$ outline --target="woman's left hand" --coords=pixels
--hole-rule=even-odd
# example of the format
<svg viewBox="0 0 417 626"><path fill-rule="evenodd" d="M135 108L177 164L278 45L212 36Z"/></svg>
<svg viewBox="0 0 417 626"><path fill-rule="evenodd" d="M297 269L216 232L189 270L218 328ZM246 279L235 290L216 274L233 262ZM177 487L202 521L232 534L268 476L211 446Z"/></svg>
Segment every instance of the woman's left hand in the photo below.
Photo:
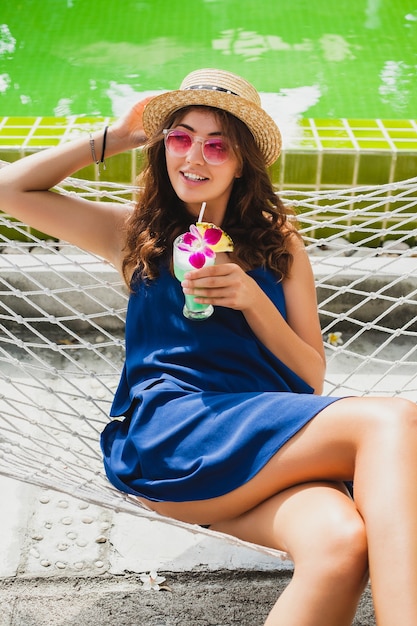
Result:
<svg viewBox="0 0 417 626"><path fill-rule="evenodd" d="M258 284L235 263L223 263L218 265L202 267L201 269L189 271L186 275L182 285L185 294L195 296L197 303L207 304L211 304L215 306L221 306L243 311L250 309L256 302L256 295L259 290Z"/></svg>

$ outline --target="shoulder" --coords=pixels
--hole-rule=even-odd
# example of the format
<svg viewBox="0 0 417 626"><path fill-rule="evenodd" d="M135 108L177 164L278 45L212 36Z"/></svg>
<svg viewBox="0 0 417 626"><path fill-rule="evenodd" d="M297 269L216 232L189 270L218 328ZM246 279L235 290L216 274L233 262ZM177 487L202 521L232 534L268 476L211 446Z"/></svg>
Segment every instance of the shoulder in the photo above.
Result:
<svg viewBox="0 0 417 626"><path fill-rule="evenodd" d="M286 240L286 246L289 253L294 256L300 253L306 253L305 244L303 239L297 228L296 223L288 217L282 229L282 232Z"/></svg>
<svg viewBox="0 0 417 626"><path fill-rule="evenodd" d="M290 271L288 276L285 280L290 282L296 279L301 279L311 281L312 275L312 268L303 237L299 232L295 223L291 219L287 220L283 228L283 233L286 239L286 248L292 259L290 267Z"/></svg>

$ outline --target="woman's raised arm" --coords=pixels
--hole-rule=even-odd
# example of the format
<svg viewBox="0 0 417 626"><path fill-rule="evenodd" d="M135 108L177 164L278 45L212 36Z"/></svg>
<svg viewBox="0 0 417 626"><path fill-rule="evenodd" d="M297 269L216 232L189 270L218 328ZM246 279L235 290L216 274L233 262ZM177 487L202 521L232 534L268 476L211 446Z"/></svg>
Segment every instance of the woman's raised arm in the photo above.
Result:
<svg viewBox="0 0 417 626"><path fill-rule="evenodd" d="M59 146L33 154L4 167L0 171L0 210L8 213L19 220L54 237L60 238L91 252L98 254L118 266L123 245L123 225L126 218L127 208L118 204L91 201L75 196L68 196L55 193L50 190L68 176L94 162L91 141L94 141L94 153L100 158L103 148L104 130L86 136ZM144 143L145 139L142 126L142 111L147 101L142 101L133 107L128 114L109 127L107 132L105 156L109 157L135 147Z"/></svg>

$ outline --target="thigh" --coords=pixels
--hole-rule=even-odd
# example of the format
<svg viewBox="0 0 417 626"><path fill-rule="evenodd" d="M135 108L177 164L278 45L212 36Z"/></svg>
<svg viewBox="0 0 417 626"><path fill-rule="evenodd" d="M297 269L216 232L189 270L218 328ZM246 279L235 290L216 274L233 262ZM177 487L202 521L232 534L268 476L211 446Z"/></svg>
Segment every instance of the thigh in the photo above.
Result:
<svg viewBox="0 0 417 626"><path fill-rule="evenodd" d="M211 528L250 542L286 552L294 562L307 559L315 562L318 557L322 559L329 550L334 554L335 544L339 538L348 535L353 528L356 533L363 523L352 499L343 483L321 482L314 482L294 486L275 495L248 511L234 518L213 524Z"/></svg>
<svg viewBox="0 0 417 626"><path fill-rule="evenodd" d="M351 397L342 399L326 407L284 445L251 480L229 493L212 499L189 502L145 502L154 510L162 514L189 522L203 524L209 524L236 517L292 486L314 481L327 481L340 482L353 480L356 457L360 445L366 440L375 448L378 430L382 420L387 416L391 419L403 401L389 398L355 398Z"/></svg>

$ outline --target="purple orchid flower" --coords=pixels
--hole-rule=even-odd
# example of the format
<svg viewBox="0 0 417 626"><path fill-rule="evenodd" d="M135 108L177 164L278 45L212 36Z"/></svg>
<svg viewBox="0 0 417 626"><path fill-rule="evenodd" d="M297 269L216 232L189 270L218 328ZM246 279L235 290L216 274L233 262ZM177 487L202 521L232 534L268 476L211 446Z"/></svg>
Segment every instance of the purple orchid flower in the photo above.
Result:
<svg viewBox="0 0 417 626"><path fill-rule="evenodd" d="M203 235L200 231L193 223L190 227L190 231L184 234L182 243L178 247L179 249L190 253L189 260L190 263L194 268L199 269L204 266L207 258L212 258L216 255L213 247L218 243L222 236L222 230L216 227L212 227L205 229Z"/></svg>

